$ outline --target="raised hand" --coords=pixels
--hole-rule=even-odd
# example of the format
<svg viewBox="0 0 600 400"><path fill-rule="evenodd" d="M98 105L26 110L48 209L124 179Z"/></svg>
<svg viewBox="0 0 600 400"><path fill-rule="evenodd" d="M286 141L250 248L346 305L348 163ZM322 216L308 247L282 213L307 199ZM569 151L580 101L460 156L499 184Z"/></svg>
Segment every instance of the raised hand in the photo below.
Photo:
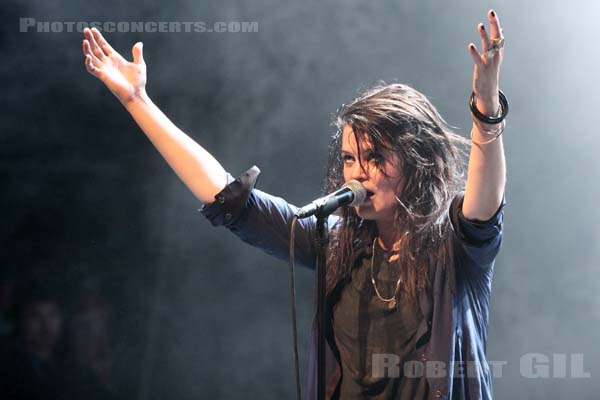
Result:
<svg viewBox="0 0 600 400"><path fill-rule="evenodd" d="M499 78L500 65L503 58L503 41L504 39L497 14L492 9L488 13L488 19L490 26L490 31L489 35L483 23L478 24L478 30L482 44L482 50L481 54L473 43L469 44L468 48L474 62L473 88L478 100L477 104L480 111L485 114L492 116L497 113L499 104L498 100Z"/></svg>
<svg viewBox="0 0 600 400"><path fill-rule="evenodd" d="M132 47L133 62L129 62L110 46L99 31L95 28L90 29L86 28L84 31L83 50L85 57L85 64L88 72L102 81L115 96L125 105L137 97L145 93L146 77L146 66L143 57L142 43L138 42Z"/></svg>

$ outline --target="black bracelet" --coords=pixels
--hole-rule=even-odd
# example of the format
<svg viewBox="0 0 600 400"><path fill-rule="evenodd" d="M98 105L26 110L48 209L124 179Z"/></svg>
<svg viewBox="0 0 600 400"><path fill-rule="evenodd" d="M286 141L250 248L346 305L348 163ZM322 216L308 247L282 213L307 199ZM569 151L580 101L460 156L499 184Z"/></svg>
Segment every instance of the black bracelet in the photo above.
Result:
<svg viewBox="0 0 600 400"><path fill-rule="evenodd" d="M474 91L470 98L469 105L472 113L478 120L487 124L497 124L503 121L506 117L508 113L509 109L509 104L503 92L499 89L499 96L501 111L501 115L498 117L490 117L483 114L477 109L476 104L476 97Z"/></svg>

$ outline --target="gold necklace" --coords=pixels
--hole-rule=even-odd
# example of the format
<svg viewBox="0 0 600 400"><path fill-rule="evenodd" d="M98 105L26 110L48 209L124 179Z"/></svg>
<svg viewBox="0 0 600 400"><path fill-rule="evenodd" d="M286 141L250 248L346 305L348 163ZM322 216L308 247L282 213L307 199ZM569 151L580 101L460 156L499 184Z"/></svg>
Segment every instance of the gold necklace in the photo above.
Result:
<svg viewBox="0 0 600 400"><path fill-rule="evenodd" d="M371 279L375 292L377 296L382 302L387 303L388 310L392 310L396 307L397 303L396 297L398 292L401 280L402 275L401 271L397 281L394 293L392 297L388 299L382 297L377 288L374 276L373 267L375 255L375 245L378 238L377 236L373 242L373 248L371 262Z"/></svg>

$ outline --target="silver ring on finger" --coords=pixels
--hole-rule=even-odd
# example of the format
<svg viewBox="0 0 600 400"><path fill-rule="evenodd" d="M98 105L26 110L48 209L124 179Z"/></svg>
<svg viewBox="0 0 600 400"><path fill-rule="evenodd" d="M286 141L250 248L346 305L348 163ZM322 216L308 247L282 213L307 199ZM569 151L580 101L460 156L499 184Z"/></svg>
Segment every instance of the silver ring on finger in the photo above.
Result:
<svg viewBox="0 0 600 400"><path fill-rule="evenodd" d="M500 51L503 47L505 41L503 37L492 39L491 40L491 44L489 49L485 53L487 59L490 60L494 57L494 55Z"/></svg>

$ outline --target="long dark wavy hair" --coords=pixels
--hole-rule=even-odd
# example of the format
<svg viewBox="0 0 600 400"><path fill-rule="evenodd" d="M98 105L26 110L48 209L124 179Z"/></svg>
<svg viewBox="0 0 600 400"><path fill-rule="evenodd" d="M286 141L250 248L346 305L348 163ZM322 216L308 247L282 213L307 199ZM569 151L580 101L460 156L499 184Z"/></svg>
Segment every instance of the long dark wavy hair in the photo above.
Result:
<svg viewBox="0 0 600 400"><path fill-rule="evenodd" d="M463 190L465 182L464 164L466 139L454 133L429 100L421 93L405 84L379 84L362 93L350 103L341 107L335 116L333 123L336 129L330 148L326 181L324 191L328 193L340 187L344 182L341 152L343 126L348 125L352 128L356 141L365 140L373 146L375 152L382 154L391 151L399 157L401 178L397 193L397 208L395 227L403 238L399 261L409 267L402 269L404 285L402 289L411 299L429 284L428 270L432 254L436 254L450 230L448 211L449 205L458 192ZM348 279L354 263L355 241L362 230L366 229L371 238L377 235L377 229L374 221L363 221L352 208L343 206L338 213L341 218L331 235L328 255L327 290L328 295L342 282ZM359 151L359 161L363 169L362 158Z"/></svg>

